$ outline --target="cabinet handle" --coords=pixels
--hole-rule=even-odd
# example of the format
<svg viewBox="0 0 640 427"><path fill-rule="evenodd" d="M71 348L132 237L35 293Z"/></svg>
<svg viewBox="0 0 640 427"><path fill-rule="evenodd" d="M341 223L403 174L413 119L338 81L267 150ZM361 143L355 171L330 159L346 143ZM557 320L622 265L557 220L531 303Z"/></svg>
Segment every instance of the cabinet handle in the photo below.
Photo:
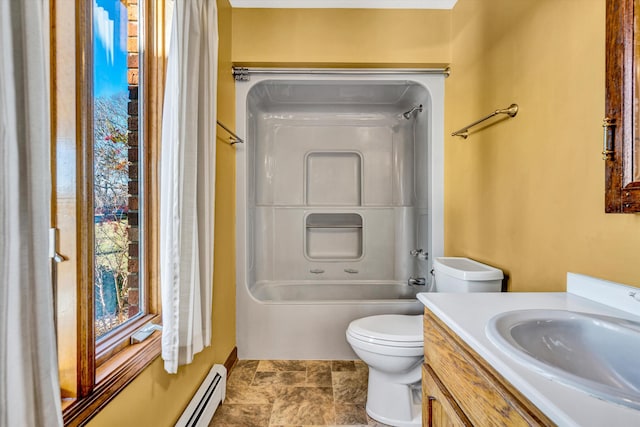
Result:
<svg viewBox="0 0 640 427"><path fill-rule="evenodd" d="M433 402L437 399L433 396L428 395L428 425L425 427L433 427Z"/></svg>
<svg viewBox="0 0 640 427"><path fill-rule="evenodd" d="M616 118L605 117L602 124L603 130L603 147L602 156L603 160L609 160L614 153L613 146L613 129L616 125Z"/></svg>

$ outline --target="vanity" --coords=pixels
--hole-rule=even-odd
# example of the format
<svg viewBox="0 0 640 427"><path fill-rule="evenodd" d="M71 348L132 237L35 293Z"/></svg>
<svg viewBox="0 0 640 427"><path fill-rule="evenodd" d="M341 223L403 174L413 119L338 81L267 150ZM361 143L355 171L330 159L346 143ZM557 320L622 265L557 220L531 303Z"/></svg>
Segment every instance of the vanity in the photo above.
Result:
<svg viewBox="0 0 640 427"><path fill-rule="evenodd" d="M598 316L610 316L635 322L640 322L640 293L638 289L569 272L567 280L567 293L469 293L465 294L423 293L417 297L425 305L424 326L425 362L423 366L423 426L477 426L494 425L517 426L640 426L640 410L637 406L612 402L610 398L595 397L580 387L551 374L538 366L533 366L501 346L498 341L487 333L487 325L505 313L553 313L580 312L596 318L593 325L599 325ZM631 393L640 393L636 383L640 376L640 354L630 354L619 360L636 361L626 365L623 375L631 376ZM564 356L573 364L585 363L580 354L573 355L569 352ZM626 354L624 346L610 353ZM586 372L594 370L593 360L598 358L592 358ZM544 324L550 322L538 321L531 325ZM636 297L629 294L638 291Z"/></svg>
<svg viewBox="0 0 640 427"><path fill-rule="evenodd" d="M554 424L519 392L480 356L453 332L436 316L429 309L425 309L424 329L425 333L425 363L423 367L423 426L470 426L486 424L493 422L499 425L520 426L546 426Z"/></svg>

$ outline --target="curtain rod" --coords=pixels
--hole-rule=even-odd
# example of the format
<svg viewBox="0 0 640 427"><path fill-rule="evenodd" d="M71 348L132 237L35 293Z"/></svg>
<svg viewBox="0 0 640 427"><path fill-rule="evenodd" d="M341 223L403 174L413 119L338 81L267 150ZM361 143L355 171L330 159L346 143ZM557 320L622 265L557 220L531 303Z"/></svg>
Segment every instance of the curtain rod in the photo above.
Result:
<svg viewBox="0 0 640 427"><path fill-rule="evenodd" d="M274 68L232 67L232 73L236 81L249 81L249 75L253 73L262 74L304 74L327 75L383 75L406 74L443 74L447 78L450 74L450 67L440 68L416 68L402 69L380 68L352 69L346 68L342 69L334 68Z"/></svg>
<svg viewBox="0 0 640 427"><path fill-rule="evenodd" d="M232 139L232 140L229 145L233 145L237 143L244 143L244 140L238 136L232 131L223 124L220 121L216 120L217 125L218 125L231 135Z"/></svg>

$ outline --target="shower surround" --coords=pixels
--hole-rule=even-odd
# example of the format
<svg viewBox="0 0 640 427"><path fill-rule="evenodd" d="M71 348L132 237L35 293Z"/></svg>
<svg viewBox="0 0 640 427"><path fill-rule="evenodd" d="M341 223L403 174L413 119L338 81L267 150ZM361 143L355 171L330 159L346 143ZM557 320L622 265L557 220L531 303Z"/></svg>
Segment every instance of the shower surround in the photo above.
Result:
<svg viewBox="0 0 640 427"><path fill-rule="evenodd" d="M428 289L432 257L443 255L443 96L444 74L368 75L255 75L236 84L237 130L247 143L237 145L237 346L240 359L356 359L344 336L349 322L363 316L392 313L413 314L422 312L414 294ZM427 286L409 286L409 278L427 278Z"/></svg>

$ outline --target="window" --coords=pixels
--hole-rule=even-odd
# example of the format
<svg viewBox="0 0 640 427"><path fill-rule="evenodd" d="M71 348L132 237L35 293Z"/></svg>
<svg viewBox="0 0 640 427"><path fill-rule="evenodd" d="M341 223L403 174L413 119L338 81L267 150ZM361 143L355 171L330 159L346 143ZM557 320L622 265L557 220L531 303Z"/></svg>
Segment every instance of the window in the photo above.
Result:
<svg viewBox="0 0 640 427"><path fill-rule="evenodd" d="M159 299L156 287L157 255L157 171L161 104L164 63L164 3L148 0L93 0L85 2L52 1L51 16L53 141L52 176L53 187L52 222L58 233L57 251L66 259L55 266L56 303L59 365L65 424L74 425L84 423L159 354L159 332L143 343L131 344L131 335L150 322L159 322Z"/></svg>

